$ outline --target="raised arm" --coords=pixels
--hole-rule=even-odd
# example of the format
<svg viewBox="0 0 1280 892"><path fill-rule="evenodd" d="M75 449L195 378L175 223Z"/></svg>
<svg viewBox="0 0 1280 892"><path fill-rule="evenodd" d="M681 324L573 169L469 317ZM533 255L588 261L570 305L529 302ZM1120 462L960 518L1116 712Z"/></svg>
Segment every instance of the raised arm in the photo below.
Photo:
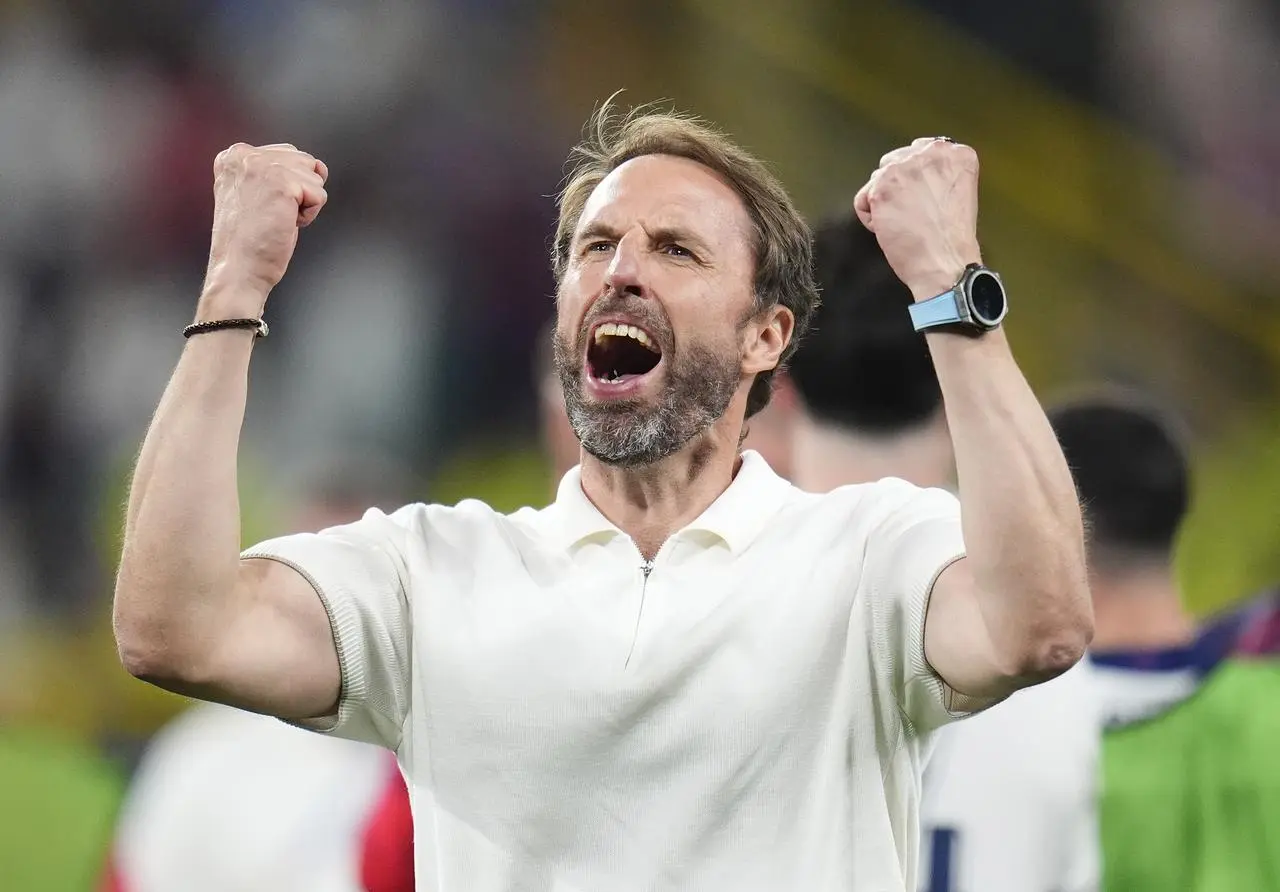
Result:
<svg viewBox="0 0 1280 892"><path fill-rule="evenodd" d="M123 551L115 590L113 626L122 663L133 675L176 692L287 718L309 718L333 713L339 696L339 665L328 614L309 581L279 560L240 560L240 517L237 490L237 452L247 399L249 361L257 335L253 329L226 329L190 337L148 430L135 470L127 510ZM301 228L314 220L326 201L324 163L286 144L257 148L237 144L219 155L215 163L215 211L209 269L196 314L197 322L260 317L269 293L285 273Z"/></svg>
<svg viewBox="0 0 1280 892"><path fill-rule="evenodd" d="M1087 581L1081 513L1071 475L1046 416L1015 361L1002 328L976 336L942 329L926 335L943 394L955 455L967 558L945 569L934 584L925 623L924 650L929 664L953 690L978 698L997 698L1060 674L1080 659L1092 636L1092 612ZM968 263L981 262L977 237L978 159L972 148L939 139L923 139L887 155L855 200L855 211L876 236L891 266L920 302L952 289Z"/></svg>

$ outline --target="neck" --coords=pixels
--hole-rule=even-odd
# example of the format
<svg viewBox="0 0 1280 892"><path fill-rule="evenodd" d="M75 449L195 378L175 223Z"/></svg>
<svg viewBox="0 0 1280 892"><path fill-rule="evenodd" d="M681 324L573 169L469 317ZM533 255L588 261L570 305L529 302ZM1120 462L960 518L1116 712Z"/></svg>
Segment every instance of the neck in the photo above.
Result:
<svg viewBox="0 0 1280 892"><path fill-rule="evenodd" d="M1156 650L1186 645L1195 639L1196 621L1183 607L1171 568L1166 564L1153 563L1118 569L1095 571L1091 586L1095 617L1095 633L1092 646L1095 651L1134 650Z"/></svg>
<svg viewBox="0 0 1280 892"><path fill-rule="evenodd" d="M652 559L660 547L672 534L700 516L730 485L740 462L738 445L742 424L733 425L723 418L717 424L676 453L656 463L640 467L621 467L603 462L583 451L581 465L582 487L588 498L609 521L630 536L646 559Z"/></svg>
<svg viewBox="0 0 1280 892"><path fill-rule="evenodd" d="M811 492L825 492L845 484L871 482L887 477L898 477L920 486L948 488L954 485L954 467L950 441L943 416L940 412L926 422L905 431L882 435L866 434L816 420L802 413L794 423L794 450L792 461L796 486Z"/></svg>

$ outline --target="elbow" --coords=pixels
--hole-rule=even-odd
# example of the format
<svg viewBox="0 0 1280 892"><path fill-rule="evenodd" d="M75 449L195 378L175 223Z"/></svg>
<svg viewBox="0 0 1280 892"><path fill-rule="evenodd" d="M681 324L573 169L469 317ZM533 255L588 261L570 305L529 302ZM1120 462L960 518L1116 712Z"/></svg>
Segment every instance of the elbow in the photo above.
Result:
<svg viewBox="0 0 1280 892"><path fill-rule="evenodd" d="M112 623L118 658L122 667L135 678L170 690L187 679L190 662L176 644L175 637L165 624L153 616L141 615L122 606L123 601L118 591Z"/></svg>
<svg viewBox="0 0 1280 892"><path fill-rule="evenodd" d="M1076 665L1085 655L1094 635L1093 616L1087 588L1081 593L1076 593L1070 602L1075 606L1055 613L1051 620L1043 623L1028 637L1015 670L1016 675L1032 684L1044 682L1063 674Z"/></svg>
<svg viewBox="0 0 1280 892"><path fill-rule="evenodd" d="M1037 683L1050 680L1066 672L1076 665L1085 655L1091 636L1091 631L1084 633L1074 630L1069 632L1046 637L1029 652L1022 665L1020 675Z"/></svg>
<svg viewBox="0 0 1280 892"><path fill-rule="evenodd" d="M171 584L167 581L137 580L122 574L117 579L113 603L113 632L119 661L124 670L137 679L185 696L195 696L208 687L227 636L224 631L229 616L225 610L211 611L206 603L226 599L213 596L210 589Z"/></svg>
<svg viewBox="0 0 1280 892"><path fill-rule="evenodd" d="M163 662L154 652L129 644L124 643L117 640L117 651L121 665L129 675L138 680L163 686L162 681L166 674L163 670Z"/></svg>
<svg viewBox="0 0 1280 892"><path fill-rule="evenodd" d="M165 647L159 637L148 633L136 623L124 622L117 616L115 624L115 638L118 657L123 668L134 678L163 686L164 680L173 676L175 660L170 649Z"/></svg>
<svg viewBox="0 0 1280 892"><path fill-rule="evenodd" d="M168 691L188 696L193 695L202 688L201 676L196 670L197 664L180 651L156 641L140 637L124 637L116 633L117 651L121 666L134 678Z"/></svg>

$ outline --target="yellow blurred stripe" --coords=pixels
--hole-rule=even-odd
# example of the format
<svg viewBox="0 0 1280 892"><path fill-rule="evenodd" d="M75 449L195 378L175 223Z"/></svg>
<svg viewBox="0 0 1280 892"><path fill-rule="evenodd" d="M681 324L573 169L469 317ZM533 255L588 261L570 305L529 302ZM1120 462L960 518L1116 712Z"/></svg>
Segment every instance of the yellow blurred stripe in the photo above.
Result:
<svg viewBox="0 0 1280 892"><path fill-rule="evenodd" d="M1054 237L1071 240L1220 329L1256 347L1280 366L1280 306L1192 261L1151 224L1153 195L1171 200L1177 193L1177 176L1164 158L1091 109L1058 96L971 40L924 15L895 4L831 4L831 8L801 13L797 4L744 3L733 0L685 0L717 28L804 85L834 99L882 129L905 140L927 131L947 133L980 146L984 163L983 185ZM843 54L833 50L834 39L824 35L835 35L854 50ZM819 14L826 20L815 29L811 21Z"/></svg>

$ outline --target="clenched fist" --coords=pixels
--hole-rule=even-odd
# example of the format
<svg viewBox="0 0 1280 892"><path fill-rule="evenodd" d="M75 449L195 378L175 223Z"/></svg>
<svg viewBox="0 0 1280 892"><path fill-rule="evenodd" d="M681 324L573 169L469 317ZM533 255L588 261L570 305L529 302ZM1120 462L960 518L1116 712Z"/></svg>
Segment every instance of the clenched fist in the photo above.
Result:
<svg viewBox="0 0 1280 892"><path fill-rule="evenodd" d="M283 277L295 248L299 229L314 221L327 200L326 186L328 168L316 158L286 143L257 147L237 143L219 154L214 163L215 207L207 285L233 296L238 306L226 310L254 317L260 315L269 292Z"/></svg>
<svg viewBox="0 0 1280 892"><path fill-rule="evenodd" d="M928 299L949 289L955 284L967 264L981 261L977 237L978 183L979 163L974 149L942 138L922 138L883 156L877 169L855 197L855 211L863 224L874 233L890 266L918 300Z"/></svg>

